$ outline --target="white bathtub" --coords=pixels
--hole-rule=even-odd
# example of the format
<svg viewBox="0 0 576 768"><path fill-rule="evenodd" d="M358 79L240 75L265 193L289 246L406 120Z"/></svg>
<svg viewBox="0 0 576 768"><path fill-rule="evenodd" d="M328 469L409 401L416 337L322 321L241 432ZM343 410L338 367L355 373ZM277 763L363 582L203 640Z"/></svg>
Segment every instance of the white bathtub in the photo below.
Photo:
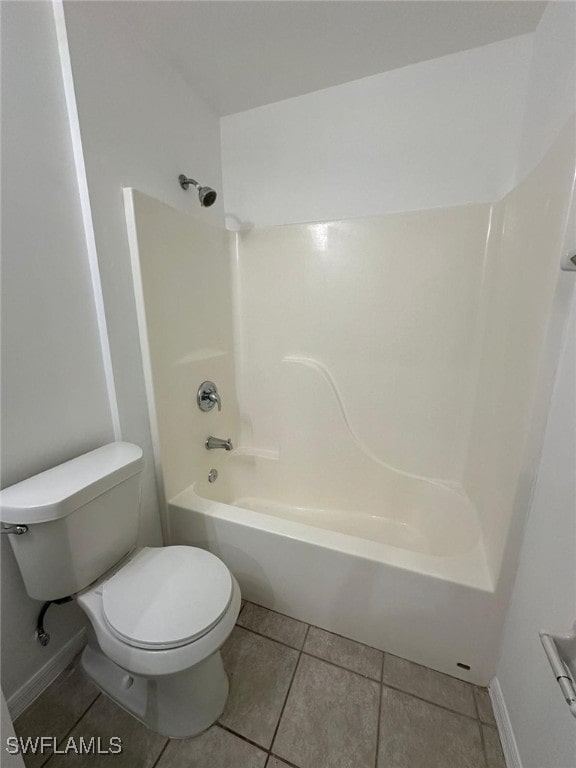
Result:
<svg viewBox="0 0 576 768"><path fill-rule="evenodd" d="M497 608L476 514L461 489L399 475L393 481L372 471L371 478L341 478L341 482L307 483L305 477L290 475L279 461L254 456L220 454L213 459L221 474L215 484L199 481L172 499L168 506L169 541L203 546L221 557L234 572L247 599L343 635L479 684L487 684L494 673Z"/></svg>

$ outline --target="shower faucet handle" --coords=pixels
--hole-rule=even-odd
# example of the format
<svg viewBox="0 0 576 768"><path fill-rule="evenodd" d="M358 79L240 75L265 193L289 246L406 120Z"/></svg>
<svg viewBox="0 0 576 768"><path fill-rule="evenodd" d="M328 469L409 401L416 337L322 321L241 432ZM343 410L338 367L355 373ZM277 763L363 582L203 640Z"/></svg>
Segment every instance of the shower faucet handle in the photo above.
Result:
<svg viewBox="0 0 576 768"><path fill-rule="evenodd" d="M200 410L204 412L210 412L216 404L219 412L221 410L221 399L216 386L212 381L204 381L200 386L197 393L197 404Z"/></svg>
<svg viewBox="0 0 576 768"><path fill-rule="evenodd" d="M221 400L220 396L217 391L215 391L208 394L208 398L212 403L217 405L218 409L218 411L221 411Z"/></svg>

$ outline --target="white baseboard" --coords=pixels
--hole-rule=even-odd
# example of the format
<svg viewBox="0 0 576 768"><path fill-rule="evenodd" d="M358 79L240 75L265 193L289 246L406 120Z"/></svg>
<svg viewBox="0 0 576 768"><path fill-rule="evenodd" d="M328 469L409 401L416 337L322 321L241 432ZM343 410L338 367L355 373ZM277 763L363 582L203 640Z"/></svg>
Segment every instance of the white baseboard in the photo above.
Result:
<svg viewBox="0 0 576 768"><path fill-rule="evenodd" d="M489 691L505 758L507 768L522 768L520 756L510 720L501 688L498 680L495 676L489 686Z"/></svg>
<svg viewBox="0 0 576 768"><path fill-rule="evenodd" d="M28 708L33 702L68 665L86 644L86 629L81 629L49 660L22 686L13 694L9 698L7 703L11 718L14 720Z"/></svg>

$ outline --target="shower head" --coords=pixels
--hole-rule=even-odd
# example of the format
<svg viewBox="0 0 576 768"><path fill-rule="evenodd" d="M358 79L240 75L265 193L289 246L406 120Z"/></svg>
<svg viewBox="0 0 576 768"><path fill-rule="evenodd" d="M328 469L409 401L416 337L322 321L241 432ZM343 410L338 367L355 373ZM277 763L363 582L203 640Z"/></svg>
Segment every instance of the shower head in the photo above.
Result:
<svg viewBox="0 0 576 768"><path fill-rule="evenodd" d="M206 207L210 207L215 201L217 197L216 191L209 187L204 186L199 188L198 192L201 206Z"/></svg>
<svg viewBox="0 0 576 768"><path fill-rule="evenodd" d="M210 207L215 201L217 197L217 194L215 190L207 186L201 186L198 182L191 178L187 178L183 173L178 178L180 185L184 190L188 189L189 185L193 185L198 190L199 200L202 207Z"/></svg>

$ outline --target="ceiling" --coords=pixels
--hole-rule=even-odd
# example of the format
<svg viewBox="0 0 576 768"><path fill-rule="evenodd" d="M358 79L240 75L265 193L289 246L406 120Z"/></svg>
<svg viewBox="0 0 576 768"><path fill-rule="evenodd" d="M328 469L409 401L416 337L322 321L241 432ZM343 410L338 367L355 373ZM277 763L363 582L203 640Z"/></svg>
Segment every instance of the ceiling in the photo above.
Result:
<svg viewBox="0 0 576 768"><path fill-rule="evenodd" d="M75 14L85 13L87 24L118 25L161 56L221 115L230 114L408 65L534 31L547 3L541 2L496 0L476 2L461 0L343 1L339 0L299 1L268 0L263 2L215 0L205 2L162 0L144 2L136 0L105 2L91 0L75 4Z"/></svg>

